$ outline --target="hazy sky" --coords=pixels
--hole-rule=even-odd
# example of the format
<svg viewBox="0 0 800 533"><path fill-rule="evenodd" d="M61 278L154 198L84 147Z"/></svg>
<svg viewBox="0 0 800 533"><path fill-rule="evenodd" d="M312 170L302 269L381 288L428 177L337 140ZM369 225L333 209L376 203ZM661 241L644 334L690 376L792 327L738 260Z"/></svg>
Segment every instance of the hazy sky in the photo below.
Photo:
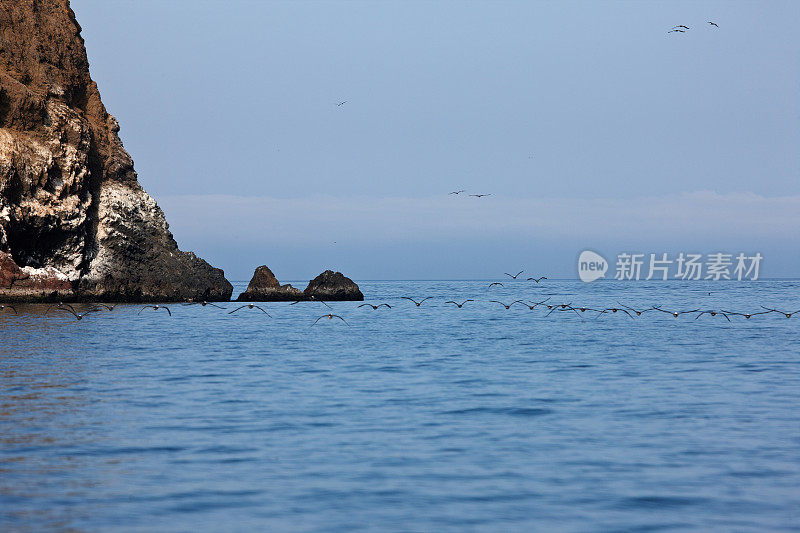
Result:
<svg viewBox="0 0 800 533"><path fill-rule="evenodd" d="M800 32L800 2L215 2L72 0L87 46L92 72L108 110L120 120L122 140L134 159L141 183L164 209L179 244L225 269L229 279L249 279L255 266L266 262L281 279L306 279L329 267L361 279L494 277L510 269L575 278L575 260L581 249L592 248L613 259L617 252L762 252L764 276L800 276ZM494 195L480 199L446 195L456 189ZM692 27L684 34L666 32L678 23Z"/></svg>

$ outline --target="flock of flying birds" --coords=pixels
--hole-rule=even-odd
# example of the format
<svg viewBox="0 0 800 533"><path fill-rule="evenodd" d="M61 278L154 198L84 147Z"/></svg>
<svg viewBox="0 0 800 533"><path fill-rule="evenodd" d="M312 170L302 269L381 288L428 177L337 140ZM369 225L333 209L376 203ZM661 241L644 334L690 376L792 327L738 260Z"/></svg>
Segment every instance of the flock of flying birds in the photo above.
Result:
<svg viewBox="0 0 800 533"><path fill-rule="evenodd" d="M691 28L685 25L676 25L666 33L684 33L689 30L691 29ZM716 28L720 28L719 27L717 23L711 21L707 21L707 24Z"/></svg>
<svg viewBox="0 0 800 533"><path fill-rule="evenodd" d="M481 194L469 194L468 196L480 198L493 195L490 193L485 193ZM456 190L458 191L453 191L448 194L450 195L459 195L462 193L466 192L466 190Z"/></svg>
<svg viewBox="0 0 800 533"><path fill-rule="evenodd" d="M549 297L536 303L520 299L506 303L499 300L488 300L488 303L498 304L507 310L516 305L527 307L531 311L539 307L547 311L546 316L559 312L574 313L582 318L586 312L596 313L595 319L608 314L623 314L633 319L649 312L658 312L668 314L676 318L682 315L695 315L695 320L705 315L712 317L721 316L731 323L731 317L742 316L745 320L755 316L776 313L789 319L800 311L788 312L765 306L760 306L762 310L747 313L735 311L698 308L678 311L665 309L661 305L638 309L617 301L620 307L591 307L575 305L571 302L565 303L554 303ZM45 313L58 312L70 314L78 321L89 315L103 310L114 311L115 305L102 303L88 304L88 308L79 310L70 304L61 302L48 307ZM231 315L243 310L254 310L272 318L264 308L254 303L246 303L227 312ZM160 304L149 304L140 307L138 314L149 309L155 311L164 310L171 318L172 312L168 306ZM202 301L190 301L178 304L184 306L207 306L227 310L227 308L212 302ZM346 318L331 312L320 316L310 325L314 326L322 319L337 319L349 326ZM431 296L418 299L403 295L402 300L406 300L418 307L435 298ZM392 305L385 303L374 304L370 303L362 303L357 308L367 307L375 311L382 308L392 309ZM467 299L460 302L453 300L444 301L445 305L452 305L461 310L467 303L476 301L472 299ZM505 273L511 280L522 280L523 269L515 274ZM17 314L17 309L12 305L0 303L0 312L7 309ZM525 281L532 281L538 284L549 278L545 276L525 278ZM497 287L506 287L502 282L497 281L489 284L487 290ZM333 310L324 300L314 299L310 301L322 304ZM288 304L293 305L306 301L295 301Z"/></svg>
<svg viewBox="0 0 800 533"><path fill-rule="evenodd" d="M788 312L762 306L763 311L744 313L726 310L696 309L679 311L667 310L660 306L652 306L648 308L639 309L617 302L620 307L594 308L573 305L572 302L566 303L552 303L550 297L538 302L530 302L520 299L507 303L497 300L488 300L489 303L497 303L507 310L517 304L533 310L540 306L548 311L545 316L549 316L555 312L573 312L582 318L582 314L588 312L596 313L595 319L606 314L622 313L633 319L651 311L657 311L671 315L675 318L685 314L696 314L695 321L705 314L714 317L720 315L731 322L730 316L741 316L748 320L754 316L775 313L783 315L788 319L800 311ZM418 301L410 297L401 297L420 307L426 301L434 298L429 296ZM443 303L455 305L459 309L469 302L474 302L473 298L459 302L451 300ZM375 310L383 306L391 308L389 304L383 303L378 305L364 304L358 307L368 306ZM543 276L539 277L530 277L525 280L538 283L549 278ZM517 280L524 270L515 274L505 273L510 279ZM502 282L493 282L488 285L488 289L498 286L505 287Z"/></svg>
<svg viewBox="0 0 800 533"><path fill-rule="evenodd" d="M61 312L70 314L77 320L81 320L90 315L104 310L111 311L115 309L116 305L101 303L89 303L87 308L78 310L70 303L59 302L48 307L44 314L47 315L51 312ZM232 310L227 314L233 314L243 309L257 310L271 318L272 316L265 309L258 305L253 303L247 303ZM137 314L141 314L144 310L151 309L154 311L163 310L171 317L172 312L169 306L161 304L142 305ZM213 302L203 301L189 301L180 303L181 306L188 306L199 305L203 307L209 306L220 309L228 309ZM341 316L330 313L321 316L315 320L312 326L316 324L320 319L327 318L329 319L338 318L347 323ZM9 304L0 304L0 311L11 310L14 314L18 314L16 307ZM331 307L325 302L318 299L311 300L320 303L329 308ZM295 305L306 300L292 302L288 305Z"/></svg>
<svg viewBox="0 0 800 533"><path fill-rule="evenodd" d="M507 310L517 303L532 310L540 306L550 311L544 316L548 316L557 311L572 311L582 318L581 314L588 311L597 313L595 319L604 314L620 312L633 319L634 315L638 317L649 311L657 311L671 315L676 318L684 314L692 314L697 313L695 319L706 314L713 316L721 315L730 322L730 316L741 316L747 319L757 315L767 314L775 312L790 318L800 310L790 313L762 306L764 311L749 313L744 313L722 310L705 310L697 309L681 311L669 311L660 306L654 306L638 310L630 306L617 302L620 307L612 307L601 309L591 308L583 306L575 306L571 303L552 303L548 298L539 302L529 302L522 300L517 300L507 303L496 300L489 300L489 303L497 303ZM452 304L461 309L466 303L476 301L468 298L460 303L455 301L446 301L445 304ZM427 300L434 297L426 297L419 301L413 299L409 297L402 298L409 300L419 307ZM381 306L392 307L385 303L377 306L369 304L374 310Z"/></svg>

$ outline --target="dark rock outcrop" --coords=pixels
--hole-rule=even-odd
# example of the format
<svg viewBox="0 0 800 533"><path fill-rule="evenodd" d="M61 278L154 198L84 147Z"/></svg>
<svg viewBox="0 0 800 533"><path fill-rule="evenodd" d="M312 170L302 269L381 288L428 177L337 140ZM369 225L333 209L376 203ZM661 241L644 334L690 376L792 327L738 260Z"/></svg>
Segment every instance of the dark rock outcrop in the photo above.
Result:
<svg viewBox="0 0 800 533"><path fill-rule="evenodd" d="M80 28L67 0L0 0L0 251L4 254L0 269L0 299L94 299L140 301L177 300L228 300L233 290L222 270L212 267L193 254L179 250L160 207L139 185L131 157L122 146L117 120L106 111L95 83L90 77L89 65ZM17 275L30 278L11 282Z"/></svg>
<svg viewBox="0 0 800 533"><path fill-rule="evenodd" d="M304 291L306 298L327 301L363 301L364 297L357 284L339 272L335 272L327 270L311 281Z"/></svg>
<svg viewBox="0 0 800 533"><path fill-rule="evenodd" d="M289 284L281 285L270 269L265 265L257 267L245 292L244 292L237 297L237 301L292 301L305 300L306 298L303 292Z"/></svg>

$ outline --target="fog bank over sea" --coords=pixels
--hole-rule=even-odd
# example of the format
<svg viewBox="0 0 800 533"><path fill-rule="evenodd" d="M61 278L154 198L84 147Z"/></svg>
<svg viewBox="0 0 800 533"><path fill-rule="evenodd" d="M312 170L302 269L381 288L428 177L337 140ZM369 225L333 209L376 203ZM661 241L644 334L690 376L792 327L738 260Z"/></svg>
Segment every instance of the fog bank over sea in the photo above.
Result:
<svg viewBox="0 0 800 533"><path fill-rule="evenodd" d="M335 267L359 279L430 279L495 277L514 267L530 269L530 273L575 278L577 256L584 248L597 249L610 259L619 252L661 253L761 253L764 257L761 273L762 277L789 277L800 270L800 196L768 197L750 193L721 194L709 191L630 199L520 198L500 194L482 198L448 195L417 198L387 197L382 198L314 196L302 198L244 197L228 195L164 196L157 200L170 215L171 229L179 240L223 266L230 279L248 279L259 257L267 257L277 276L283 279L313 277L321 267Z"/></svg>

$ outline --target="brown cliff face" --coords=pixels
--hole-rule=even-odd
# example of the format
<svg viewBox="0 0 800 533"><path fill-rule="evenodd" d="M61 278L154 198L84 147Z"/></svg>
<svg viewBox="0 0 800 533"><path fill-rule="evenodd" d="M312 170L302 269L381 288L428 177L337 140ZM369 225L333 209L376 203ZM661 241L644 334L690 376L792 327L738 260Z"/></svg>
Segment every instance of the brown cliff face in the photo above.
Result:
<svg viewBox="0 0 800 533"><path fill-rule="evenodd" d="M119 126L115 118L106 112L95 83L90 78L88 61L79 26L67 0L0 0L0 260L0 268L9 265L0 277L17 280L0 286L0 299L45 299L60 298L142 301L197 299L212 300L229 299L233 288L220 271L193 254L179 251L162 211L138 183L132 160L118 137ZM9 257L21 273L17 273L8 262ZM58 295L51 289L58 285Z"/></svg>

